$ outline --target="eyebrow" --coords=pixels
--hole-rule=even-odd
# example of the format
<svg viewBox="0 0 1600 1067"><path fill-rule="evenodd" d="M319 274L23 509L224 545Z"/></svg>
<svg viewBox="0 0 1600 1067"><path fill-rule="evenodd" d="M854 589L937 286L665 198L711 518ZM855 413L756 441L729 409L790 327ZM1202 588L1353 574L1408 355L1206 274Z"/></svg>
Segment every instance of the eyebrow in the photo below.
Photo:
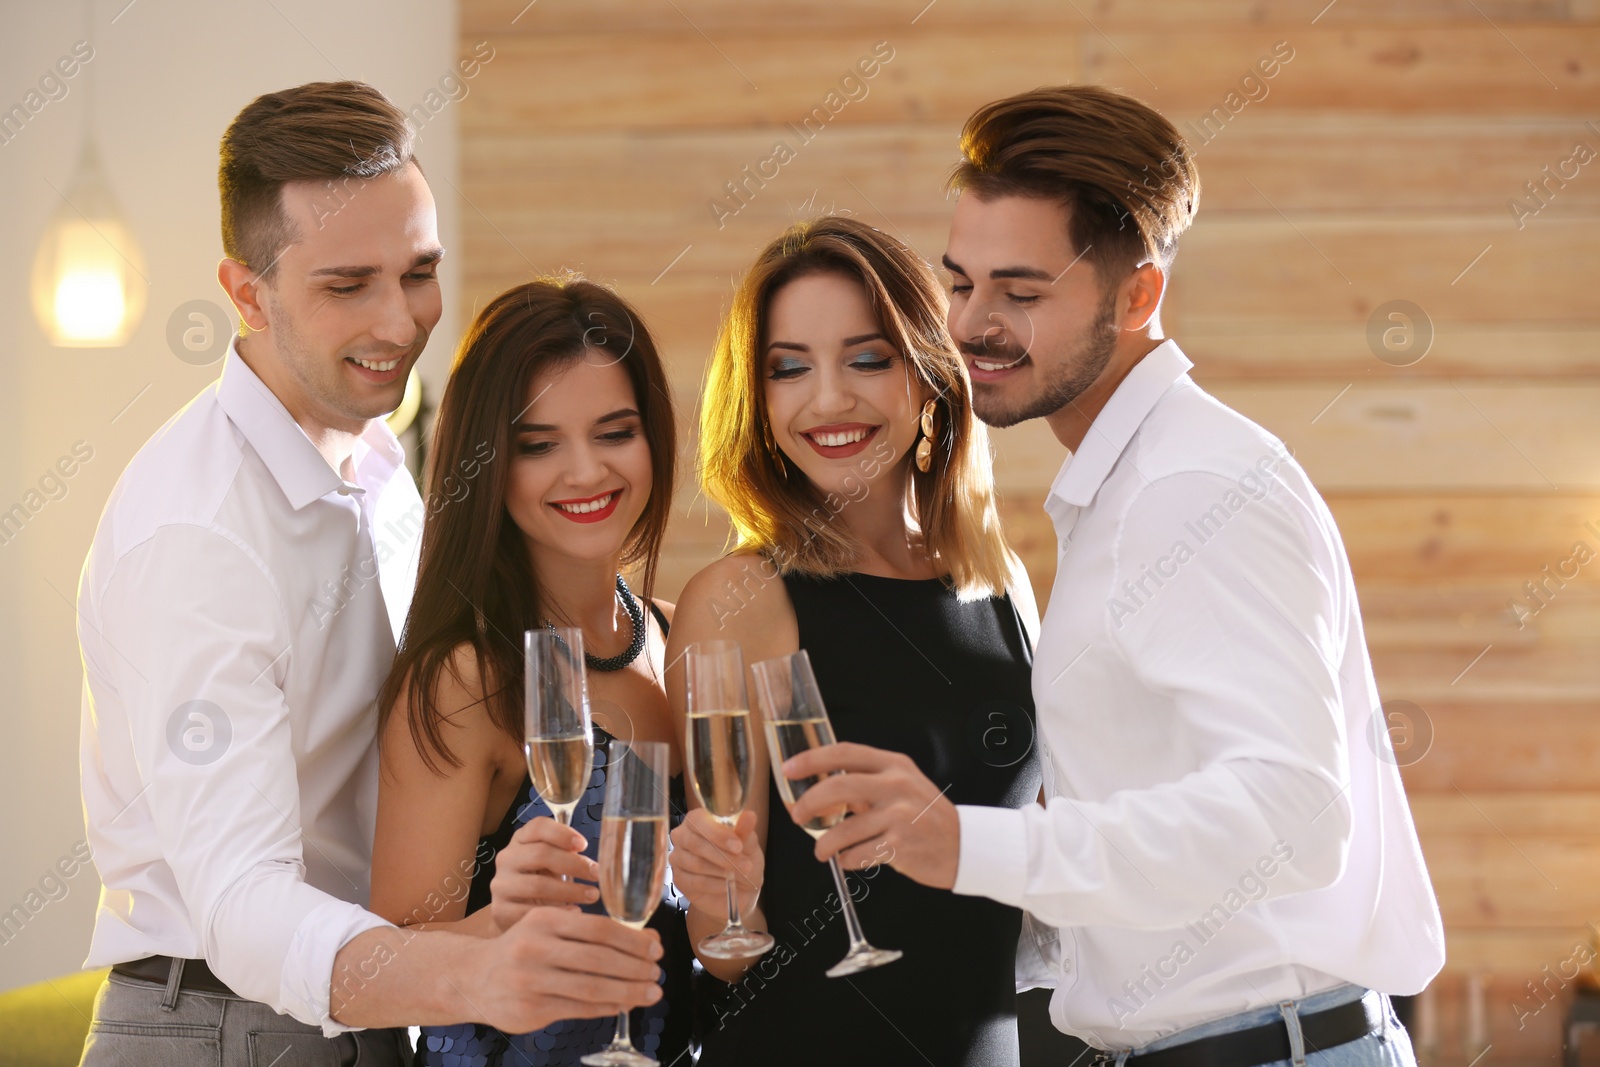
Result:
<svg viewBox="0 0 1600 1067"><path fill-rule="evenodd" d="M596 419L594 425L598 426L608 423L639 417L639 412L633 408L624 408L611 412ZM552 424L519 423L516 428L516 432L520 434L539 432L556 432L562 428Z"/></svg>
<svg viewBox="0 0 1600 1067"><path fill-rule="evenodd" d="M383 271L382 267L370 266L345 266L320 268L309 273L308 278L334 277L343 278L368 278L381 275ZM444 248L437 248L418 256L406 273L414 271L419 267L431 265L439 261L444 253Z"/></svg>
<svg viewBox="0 0 1600 1067"><path fill-rule="evenodd" d="M990 271L989 276L990 280L1016 279L1037 280L1053 282L1057 276L1037 268L1016 266L1015 267L999 268ZM966 271L950 259L947 254L940 258L946 269L955 274L968 276Z"/></svg>
<svg viewBox="0 0 1600 1067"><path fill-rule="evenodd" d="M883 339L881 332L874 331L870 333L844 338L841 343L841 347L849 347L875 340ZM809 352L809 346L795 342L775 341L769 344L768 349L780 349Z"/></svg>

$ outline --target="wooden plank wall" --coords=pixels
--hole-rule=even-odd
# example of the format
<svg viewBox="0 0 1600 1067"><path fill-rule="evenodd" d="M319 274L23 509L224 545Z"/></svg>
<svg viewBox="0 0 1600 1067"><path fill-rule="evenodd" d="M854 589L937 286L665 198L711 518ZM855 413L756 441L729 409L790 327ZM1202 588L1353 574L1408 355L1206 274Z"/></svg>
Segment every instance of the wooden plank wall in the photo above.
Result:
<svg viewBox="0 0 1600 1067"><path fill-rule="evenodd" d="M571 268L616 285L640 306L669 356L680 414L692 423L705 359L734 277L785 223L821 210L848 211L901 235L932 260L942 251L950 206L940 192L962 120L980 102L1041 84L1088 80L1123 88L1159 107L1199 144L1203 207L1179 254L1165 319L1208 389L1286 439L1328 497L1350 547L1383 697L1408 710L1420 737L1403 757L1415 815L1448 925L1450 957L1417 1035L1431 1061L1542 1062L1557 1053L1562 1002L1543 1008L1523 983L1558 971L1600 915L1600 568L1577 544L1600 556L1600 162L1576 162L1575 145L1600 153L1600 4L1593 0L1083 0L796 0L462 0L461 53L494 48L461 108L467 310L531 274ZM997 434L1006 521L1043 595L1054 565L1040 501L1062 455L1036 425ZM722 548L726 526L685 478L661 581L666 596ZM1395 299L1421 307L1434 335L1424 359L1379 359L1366 338L1373 313ZM804 137L795 128L880 41L894 52L866 90ZM1262 88L1240 82L1274 48L1294 54ZM781 142L794 154L768 181L745 181Z"/></svg>

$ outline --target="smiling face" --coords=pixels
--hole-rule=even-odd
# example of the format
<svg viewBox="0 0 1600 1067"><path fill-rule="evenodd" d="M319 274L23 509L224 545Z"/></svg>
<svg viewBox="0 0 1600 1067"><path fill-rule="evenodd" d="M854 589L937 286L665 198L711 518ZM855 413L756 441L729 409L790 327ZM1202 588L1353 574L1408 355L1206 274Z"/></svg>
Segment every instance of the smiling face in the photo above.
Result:
<svg viewBox="0 0 1600 1067"><path fill-rule="evenodd" d="M773 437L784 458L824 492L850 496L850 485L869 480L867 470L878 476L905 458L918 437L918 417L927 395L904 358L884 335L861 283L838 273L808 274L788 282L771 295L764 334L763 373L767 411Z"/></svg>
<svg viewBox="0 0 1600 1067"><path fill-rule="evenodd" d="M616 356L600 349L586 349L579 359L534 375L515 429L516 455L506 490L506 507L537 557L549 555L590 562L618 556L649 501L654 467L631 380Z"/></svg>
<svg viewBox="0 0 1600 1067"><path fill-rule="evenodd" d="M953 276L948 323L973 380L975 414L988 424L1002 427L1054 414L1084 395L1111 363L1121 332L1116 314L1117 286L1104 287L1094 267L1071 246L1066 209L1052 201L1012 195L986 201L968 193L960 198L954 213L944 264Z"/></svg>
<svg viewBox="0 0 1600 1067"><path fill-rule="evenodd" d="M285 184L281 202L297 238L280 252L270 279L258 284L263 322L250 324L260 334L248 341L251 366L302 425L359 434L368 422L398 408L409 373L443 312L436 270L441 256L433 197L420 171L411 164L375 178L332 186L314 181ZM271 351L260 353L258 339Z"/></svg>

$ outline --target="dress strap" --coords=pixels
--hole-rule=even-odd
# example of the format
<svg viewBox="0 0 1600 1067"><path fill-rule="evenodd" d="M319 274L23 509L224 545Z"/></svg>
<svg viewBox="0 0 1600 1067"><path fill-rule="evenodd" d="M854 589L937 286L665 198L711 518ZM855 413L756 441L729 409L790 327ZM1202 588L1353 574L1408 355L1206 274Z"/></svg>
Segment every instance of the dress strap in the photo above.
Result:
<svg viewBox="0 0 1600 1067"><path fill-rule="evenodd" d="M668 634L670 627L670 622L655 601L652 598L648 603L649 608L661 629L663 636Z"/></svg>

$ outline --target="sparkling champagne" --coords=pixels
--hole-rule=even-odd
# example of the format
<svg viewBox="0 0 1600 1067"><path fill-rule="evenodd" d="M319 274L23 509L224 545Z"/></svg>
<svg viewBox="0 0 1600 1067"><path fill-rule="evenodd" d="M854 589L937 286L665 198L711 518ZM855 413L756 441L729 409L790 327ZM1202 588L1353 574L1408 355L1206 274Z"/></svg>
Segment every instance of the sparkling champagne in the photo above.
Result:
<svg viewBox="0 0 1600 1067"><path fill-rule="evenodd" d="M525 741L525 751L532 781L547 805L553 808L573 806L584 794L592 773L592 741L588 734L568 737L548 738L530 738Z"/></svg>
<svg viewBox="0 0 1600 1067"><path fill-rule="evenodd" d="M735 821L745 805L750 786L752 770L748 709L693 712L689 716L688 748L690 759L691 780L702 805L712 816L725 822Z"/></svg>
<svg viewBox="0 0 1600 1067"><path fill-rule="evenodd" d="M600 846L600 892L608 914L617 921L634 928L640 928L648 921L659 902L666 868L668 847L668 822L665 816L637 817L606 816L602 820Z"/></svg>
<svg viewBox="0 0 1600 1067"><path fill-rule="evenodd" d="M807 719L767 721L765 725L770 749L775 766L804 751L835 743L830 721L825 717ZM810 776L799 779L789 779L779 771L774 778L785 801L792 805L810 788L821 780L821 776ZM801 825L806 832L817 838L842 819L845 813L842 808L817 817Z"/></svg>

